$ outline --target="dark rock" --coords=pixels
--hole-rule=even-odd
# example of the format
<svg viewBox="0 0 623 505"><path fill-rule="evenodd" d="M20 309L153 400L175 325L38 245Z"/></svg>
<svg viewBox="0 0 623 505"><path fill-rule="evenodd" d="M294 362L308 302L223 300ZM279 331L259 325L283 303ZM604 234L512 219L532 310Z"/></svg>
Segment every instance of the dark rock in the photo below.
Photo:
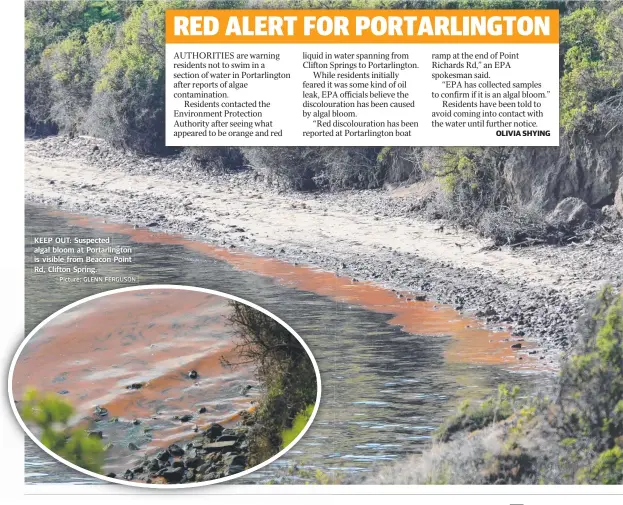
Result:
<svg viewBox="0 0 623 505"><path fill-rule="evenodd" d="M140 425L141 423L141 421L137 419L134 419L132 422L133 425Z"/></svg>
<svg viewBox="0 0 623 505"><path fill-rule="evenodd" d="M179 419L182 423L187 422L191 420L192 420L192 415L187 414L182 416Z"/></svg>
<svg viewBox="0 0 623 505"><path fill-rule="evenodd" d="M227 475L231 475L239 473L245 470L245 466L239 465L232 465L234 466L230 466L227 471Z"/></svg>
<svg viewBox="0 0 623 505"><path fill-rule="evenodd" d="M182 456L184 453L184 451L179 445L175 444L171 444L168 448L168 452L173 456Z"/></svg>
<svg viewBox="0 0 623 505"><path fill-rule="evenodd" d="M158 225L158 223L156 222L151 222L147 224L146 223L146 227L157 227Z"/></svg>
<svg viewBox="0 0 623 505"><path fill-rule="evenodd" d="M132 472L135 474L140 474L144 472L144 467L142 466L138 466L134 468L133 467Z"/></svg>
<svg viewBox="0 0 623 505"><path fill-rule="evenodd" d="M132 480L134 479L134 475L132 471L128 469L124 474L123 478L126 480Z"/></svg>
<svg viewBox="0 0 623 505"><path fill-rule="evenodd" d="M199 413L202 414L207 412L207 408L206 407L202 407L199 409Z"/></svg>
<svg viewBox="0 0 623 505"><path fill-rule="evenodd" d="M198 372L196 370L192 370L188 372L188 377L191 379L196 379L198 376Z"/></svg>
<svg viewBox="0 0 623 505"><path fill-rule="evenodd" d="M223 434L216 439L216 442L236 441L237 441L239 437L236 435L227 434Z"/></svg>
<svg viewBox="0 0 623 505"><path fill-rule="evenodd" d="M140 383L134 383L127 386L126 389L133 390L137 390L142 388L144 384Z"/></svg>
<svg viewBox="0 0 623 505"><path fill-rule="evenodd" d="M156 456L157 460L162 461L166 461L171 457L171 453L169 451L165 450L158 452L158 454Z"/></svg>
<svg viewBox="0 0 623 505"><path fill-rule="evenodd" d="M151 462L147 465L147 469L152 472L158 471L160 468L160 463L158 459L155 458L150 461Z"/></svg>
<svg viewBox="0 0 623 505"><path fill-rule="evenodd" d="M516 344L512 344L511 347L513 349L520 349L522 348L522 344L520 343L514 343Z"/></svg>
<svg viewBox="0 0 623 505"><path fill-rule="evenodd" d="M59 391L58 390L57 394L64 395L69 394L69 391L64 389Z"/></svg>
<svg viewBox="0 0 623 505"><path fill-rule="evenodd" d="M159 473L167 482L172 483L179 483L182 479L184 475L184 467L176 467L174 468L166 468L163 472Z"/></svg>
<svg viewBox="0 0 623 505"><path fill-rule="evenodd" d="M204 433L207 437L213 440L214 440L223 433L223 427L216 423L210 426Z"/></svg>
<svg viewBox="0 0 623 505"><path fill-rule="evenodd" d="M211 463L204 463L202 464L196 468L197 473L203 473L201 474L208 472L212 466Z"/></svg>
<svg viewBox="0 0 623 505"><path fill-rule="evenodd" d="M116 473L112 472L111 472L107 474L106 473L106 477L112 478L116 478Z"/></svg>
<svg viewBox="0 0 623 505"><path fill-rule="evenodd" d="M175 460L177 461L173 461L173 464L172 462L171 467L176 468L180 467L184 467L185 466L183 461L179 460Z"/></svg>
<svg viewBox="0 0 623 505"><path fill-rule="evenodd" d="M227 454L223 459L225 463L226 464L230 466L238 466L236 465L246 466L247 459L245 455L239 454Z"/></svg>
<svg viewBox="0 0 623 505"><path fill-rule="evenodd" d="M191 457L193 458L189 458L184 461L186 467L191 468L196 468L200 466L203 462L202 458L198 457Z"/></svg>
<svg viewBox="0 0 623 505"><path fill-rule="evenodd" d="M128 448L131 450L139 450L139 447L135 444L131 442L128 444Z"/></svg>
<svg viewBox="0 0 623 505"><path fill-rule="evenodd" d="M425 294L416 294L414 298L417 301L426 301L427 298Z"/></svg>

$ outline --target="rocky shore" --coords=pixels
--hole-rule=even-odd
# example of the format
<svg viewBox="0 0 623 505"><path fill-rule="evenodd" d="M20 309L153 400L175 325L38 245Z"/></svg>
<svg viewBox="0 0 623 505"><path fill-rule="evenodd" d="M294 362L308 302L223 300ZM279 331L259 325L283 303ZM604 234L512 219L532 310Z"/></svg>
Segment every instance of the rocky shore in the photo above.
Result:
<svg viewBox="0 0 623 505"><path fill-rule="evenodd" d="M68 211L104 216L150 229L183 233L197 239L295 263L311 265L359 280L369 280L392 289L416 293L480 318L491 328L510 327L515 336L536 342L542 357L555 364L559 352L567 347L577 319L583 313L585 300L606 283L623 286L623 252L621 224L597 229L572 245L490 248L491 244L470 232L420 219L407 191L356 191L333 194L306 194L286 192L267 186L252 172L218 175L206 173L184 157L153 158L114 150L98 139L50 137L26 142L26 201Z"/></svg>
<svg viewBox="0 0 623 505"><path fill-rule="evenodd" d="M177 444L170 444L168 448L151 455L145 455L133 467L128 469L121 476L111 472L107 476L113 478L120 478L130 481L152 484L182 484L215 480L242 472L246 469L249 445L247 438L248 427L224 428L218 424L213 424L191 441L181 446Z"/></svg>

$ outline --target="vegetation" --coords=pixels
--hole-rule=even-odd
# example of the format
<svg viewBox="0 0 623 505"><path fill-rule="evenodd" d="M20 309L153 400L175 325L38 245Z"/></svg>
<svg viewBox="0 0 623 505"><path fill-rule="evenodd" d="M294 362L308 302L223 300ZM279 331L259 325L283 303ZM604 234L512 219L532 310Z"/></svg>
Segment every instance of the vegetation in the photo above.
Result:
<svg viewBox="0 0 623 505"><path fill-rule="evenodd" d="M519 390L500 387L498 395L473 408L466 404L462 405L457 415L448 420L437 433L437 442L429 452L400 465L384 468L373 481L400 484L432 483L439 484L492 484L511 483L538 484L623 484L623 295L607 287L597 297L578 335L572 352L562 367L553 398L543 397L518 400Z"/></svg>
<svg viewBox="0 0 623 505"><path fill-rule="evenodd" d="M252 0L209 1L205 0L52 0L48 2L28 1L26 5L26 124L29 134L89 134L101 137L120 148L163 155L180 152L164 144L164 13L166 8L257 8ZM522 148L385 148L362 147L332 147L186 148L186 154L193 162L209 170L224 171L251 168L269 184L300 191L380 188L389 183L439 179L442 189L413 206L429 217L448 219L464 227L471 227L500 244L559 242L575 235L575 231L553 226L545 218L544 203L535 198L529 206L517 199L517 188L507 182L507 161L521 156ZM615 145L623 133L623 0L604 2L585 1L507 0L412 1L408 0L272 0L262 5L277 8L489 8L557 8L561 15L560 78L562 143L572 150L570 157L590 151L587 139L610 139Z"/></svg>
<svg viewBox="0 0 623 505"><path fill-rule="evenodd" d="M297 414L292 422L292 426L282 431L281 435L282 441L281 448L283 449L289 446L305 428L310 420L314 409L314 404L309 405L302 411Z"/></svg>
<svg viewBox="0 0 623 505"><path fill-rule="evenodd" d="M317 390L317 381L314 366L306 351L295 336L273 319L263 313L244 304L232 302L232 313L229 319L236 332L238 361L225 363L234 367L242 363L252 363L255 367L257 378L261 385L262 394L249 422L251 427L249 433L249 466L253 466L265 461L291 442L306 425L316 402ZM290 436L290 442L286 442Z"/></svg>
<svg viewBox="0 0 623 505"><path fill-rule="evenodd" d="M74 411L72 406L52 393L42 394L33 389L29 389L25 394L20 404L20 413L23 420L35 427L35 435L47 448L60 457L80 467L101 474L105 449L100 439L90 437L84 429L68 427L71 416Z"/></svg>

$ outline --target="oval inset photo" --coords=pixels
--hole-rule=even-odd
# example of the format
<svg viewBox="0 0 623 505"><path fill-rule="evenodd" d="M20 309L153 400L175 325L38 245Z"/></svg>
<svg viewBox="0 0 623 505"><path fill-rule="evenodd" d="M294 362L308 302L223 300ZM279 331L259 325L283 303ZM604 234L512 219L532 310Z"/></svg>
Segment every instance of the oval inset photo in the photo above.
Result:
<svg viewBox="0 0 623 505"><path fill-rule="evenodd" d="M316 413L320 397L320 377L316 363L305 343L286 323L257 305L229 295L206 289L164 285L118 289L83 299L55 313L34 329L21 345L12 362L9 378L9 393L17 419L34 442L58 460L89 475L117 483L150 487L197 486L221 482L242 476L273 461L294 445L304 435Z"/></svg>

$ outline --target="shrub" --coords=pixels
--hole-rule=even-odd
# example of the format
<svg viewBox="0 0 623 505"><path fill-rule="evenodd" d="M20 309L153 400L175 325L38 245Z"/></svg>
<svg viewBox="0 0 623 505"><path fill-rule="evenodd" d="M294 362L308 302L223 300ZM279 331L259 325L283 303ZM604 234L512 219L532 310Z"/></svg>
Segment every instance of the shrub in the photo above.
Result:
<svg viewBox="0 0 623 505"><path fill-rule="evenodd" d="M243 169L245 164L245 159L240 149L236 147L188 147L183 150L185 154L192 161L202 168L212 172L223 172L239 170Z"/></svg>
<svg viewBox="0 0 623 505"><path fill-rule="evenodd" d="M314 409L314 405L312 404L307 406L304 410L298 413L295 417L290 428L286 428L281 435L282 441L281 448L283 449L290 445L303 430L307 425L310 419Z"/></svg>
<svg viewBox="0 0 623 505"><path fill-rule="evenodd" d="M71 405L67 402L58 398L52 393L43 395L31 388L25 393L20 406L21 417L25 422L34 424L38 432L38 437L42 444L59 456L83 468L101 474L105 449L100 439L89 437L86 431L78 428L72 429L67 426L74 411Z"/></svg>
<svg viewBox="0 0 623 505"><path fill-rule="evenodd" d="M382 468L370 481L375 483L410 484L478 484L495 483L562 484L621 484L623 480L623 295L607 286L592 304L576 336L573 351L563 365L557 381L556 398L538 397L520 403L517 399L517 388L510 392L502 386L496 399L490 398L475 409L465 402L457 414L442 425L437 435L437 443L420 457L413 456L408 461Z"/></svg>
<svg viewBox="0 0 623 505"><path fill-rule="evenodd" d="M331 190L376 188L382 186L384 179L384 169L378 158L381 148L361 147L357 148L339 147L316 148L312 147L257 147L241 149L251 166L269 182L290 189L301 191L308 191L322 189Z"/></svg>
<svg viewBox="0 0 623 505"><path fill-rule="evenodd" d="M623 295L617 294L610 286L602 291L593 305L591 316L586 318L573 346L572 354L562 369L560 377L560 392L556 404L557 410L552 422L560 433L562 439L574 439L573 450L581 455L587 466L591 465L590 460L602 458L602 464L596 463L597 468L606 468L605 464L615 453L610 452L618 445L623 445ZM583 476L591 480L598 479L599 471L594 468Z"/></svg>
<svg viewBox="0 0 623 505"><path fill-rule="evenodd" d="M135 8L122 26L118 39L109 52L107 60L95 85L95 91L91 113L93 117L92 127L95 134L103 137L116 146L147 153L162 153L166 151L165 142L164 91L164 16L166 8L176 8L177 3L158 0L148 0Z"/></svg>
<svg viewBox="0 0 623 505"><path fill-rule="evenodd" d="M262 394L252 417L249 435L250 467L263 462L279 451L284 442L282 437L285 430L293 429L296 417L316 402L317 384L314 366L306 351L295 336L270 317L244 304L231 302L232 312L228 320L235 330L235 337L237 341L236 352L239 357L237 362L223 362L229 366L235 366L240 363L251 363L255 366L256 376L262 388Z"/></svg>
<svg viewBox="0 0 623 505"><path fill-rule="evenodd" d="M516 387L509 391L507 385L503 384L498 387L498 393L497 398L489 398L476 407L474 409L469 402L462 403L457 414L446 421L439 429L435 435L436 440L442 442L446 442L456 433L462 431L470 432L482 429L494 423L508 418L513 414L515 401L520 389Z"/></svg>

